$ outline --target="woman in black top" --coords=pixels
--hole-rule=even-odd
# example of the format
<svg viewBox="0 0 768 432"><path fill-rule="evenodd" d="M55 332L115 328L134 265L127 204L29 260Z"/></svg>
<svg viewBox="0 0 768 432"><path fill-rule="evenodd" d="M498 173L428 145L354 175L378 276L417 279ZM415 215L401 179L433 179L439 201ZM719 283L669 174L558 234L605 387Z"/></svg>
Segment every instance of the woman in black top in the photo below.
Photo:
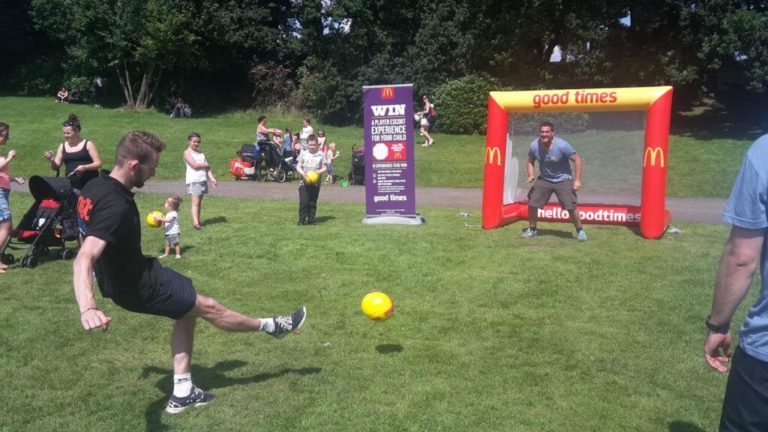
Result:
<svg viewBox="0 0 768 432"><path fill-rule="evenodd" d="M65 141L59 145L55 153L51 151L44 152L44 157L51 163L51 168L58 171L63 163L65 176L69 178L77 194L84 187L86 183L97 176L102 163L97 147L92 141L80 137L81 128L78 117L74 114L70 114L68 118L62 125L62 131Z"/></svg>

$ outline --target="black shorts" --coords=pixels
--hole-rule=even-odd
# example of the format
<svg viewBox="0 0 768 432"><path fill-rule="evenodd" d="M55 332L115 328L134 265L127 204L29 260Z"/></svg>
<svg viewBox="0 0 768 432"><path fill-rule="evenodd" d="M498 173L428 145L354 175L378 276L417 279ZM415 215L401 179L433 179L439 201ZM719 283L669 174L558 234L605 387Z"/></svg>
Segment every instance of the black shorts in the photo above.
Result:
<svg viewBox="0 0 768 432"><path fill-rule="evenodd" d="M118 305L128 310L139 313L161 316L177 320L182 318L190 312L195 306L197 295L191 280L173 270L166 268L161 268L159 276L159 286L152 298L146 300L143 304L133 305L125 305L114 299Z"/></svg>
<svg viewBox="0 0 768 432"><path fill-rule="evenodd" d="M573 189L573 181L569 179L558 182L552 182L541 178L537 178L530 190L528 194L529 206L539 209L544 207L547 204L553 193L557 196L558 200L563 208L569 211L575 210L577 203L577 197L576 193Z"/></svg>
<svg viewBox="0 0 768 432"><path fill-rule="evenodd" d="M727 383L719 429L722 432L755 432L768 430L768 363L764 362L749 355L739 347L734 353Z"/></svg>

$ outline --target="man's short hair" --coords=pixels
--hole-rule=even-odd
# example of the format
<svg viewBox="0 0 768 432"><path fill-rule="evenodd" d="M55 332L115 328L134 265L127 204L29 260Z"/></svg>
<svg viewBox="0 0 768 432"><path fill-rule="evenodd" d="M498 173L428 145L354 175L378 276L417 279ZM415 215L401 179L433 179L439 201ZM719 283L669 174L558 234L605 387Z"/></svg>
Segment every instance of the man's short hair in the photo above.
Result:
<svg viewBox="0 0 768 432"><path fill-rule="evenodd" d="M307 138L307 142L312 141L313 141L317 142L318 140L316 135L314 134L310 134Z"/></svg>
<svg viewBox="0 0 768 432"><path fill-rule="evenodd" d="M163 141L155 135L145 131L130 131L124 135L118 144L116 150L115 165L122 166L127 162L131 160L136 160L141 164L145 164L153 153L161 153L166 147Z"/></svg>
<svg viewBox="0 0 768 432"><path fill-rule="evenodd" d="M553 132L554 130L554 125L552 122L548 121L544 121L540 123L539 128L540 130L541 128L542 127L549 127Z"/></svg>

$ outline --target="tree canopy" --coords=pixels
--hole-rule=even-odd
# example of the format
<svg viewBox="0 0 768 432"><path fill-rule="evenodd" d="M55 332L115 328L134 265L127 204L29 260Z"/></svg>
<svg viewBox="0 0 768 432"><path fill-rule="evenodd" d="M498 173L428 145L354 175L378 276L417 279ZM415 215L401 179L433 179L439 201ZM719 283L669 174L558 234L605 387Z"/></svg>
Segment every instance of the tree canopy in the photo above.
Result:
<svg viewBox="0 0 768 432"><path fill-rule="evenodd" d="M601 0L409 0L116 0L24 0L5 5L0 36L7 58L2 74L5 91L34 93L51 91L63 83L79 84L96 75L107 76L114 100L136 109L161 104L161 97L174 94L198 104L217 103L223 106L263 105L284 102L309 111L326 122L346 123L360 120L361 85L414 82L418 93L429 93L450 82L470 76L483 77L504 89L559 88L671 84L676 87L676 102L682 106L706 98L728 105L749 97L765 97L768 80L768 3L755 0L628 0L612 2Z"/></svg>

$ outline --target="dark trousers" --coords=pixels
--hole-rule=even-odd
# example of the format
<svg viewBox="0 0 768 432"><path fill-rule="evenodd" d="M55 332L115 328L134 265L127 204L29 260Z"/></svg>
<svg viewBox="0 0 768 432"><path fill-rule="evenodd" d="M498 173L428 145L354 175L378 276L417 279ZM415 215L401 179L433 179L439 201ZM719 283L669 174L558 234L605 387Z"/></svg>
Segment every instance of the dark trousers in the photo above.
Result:
<svg viewBox="0 0 768 432"><path fill-rule="evenodd" d="M719 429L720 432L749 432L768 431L768 364L747 354L739 347L735 352L732 360L732 364L727 383Z"/></svg>
<svg viewBox="0 0 768 432"><path fill-rule="evenodd" d="M299 188L299 223L308 223L312 224L316 223L316 216L317 202L319 197L320 187L319 183L314 185L307 185L302 182Z"/></svg>

